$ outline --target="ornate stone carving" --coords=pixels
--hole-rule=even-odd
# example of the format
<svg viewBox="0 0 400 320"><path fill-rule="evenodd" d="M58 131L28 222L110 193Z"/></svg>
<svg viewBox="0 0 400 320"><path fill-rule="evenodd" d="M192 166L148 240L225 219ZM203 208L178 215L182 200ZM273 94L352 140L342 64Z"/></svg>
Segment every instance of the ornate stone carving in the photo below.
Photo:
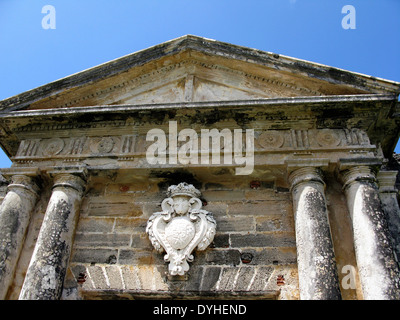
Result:
<svg viewBox="0 0 400 320"><path fill-rule="evenodd" d="M290 132L292 140L292 147L297 148L309 148L310 146L308 134L308 131L306 130L295 130L291 129Z"/></svg>
<svg viewBox="0 0 400 320"><path fill-rule="evenodd" d="M134 147L137 139L137 136L133 135L128 135L126 136L122 136L121 153L128 154L126 153L131 153L134 151Z"/></svg>
<svg viewBox="0 0 400 320"><path fill-rule="evenodd" d="M94 153L110 153L113 149L115 143L112 137L103 137L101 138L93 138L91 139L90 150Z"/></svg>
<svg viewBox="0 0 400 320"><path fill-rule="evenodd" d="M284 139L283 133L275 132L277 131L266 131L266 132L261 133L257 140L258 144L263 148L267 149L272 148L279 148L283 145Z"/></svg>
<svg viewBox="0 0 400 320"><path fill-rule="evenodd" d="M21 141L18 153L18 156L27 157L33 157L37 155L37 151L39 148L40 139L33 139L31 140L23 140Z"/></svg>
<svg viewBox="0 0 400 320"><path fill-rule="evenodd" d="M100 141L98 145L98 151L101 153L107 153L111 152L114 146L114 142L112 138L110 137L103 137Z"/></svg>
<svg viewBox="0 0 400 320"><path fill-rule="evenodd" d="M316 139L319 145L323 147L333 147L338 146L341 140L337 133L333 130L329 129L324 129L320 131L316 134Z"/></svg>
<svg viewBox="0 0 400 320"><path fill-rule="evenodd" d="M43 143L43 152L42 150L43 155L48 156L53 156L59 154L63 149L65 144L63 139L57 138L53 138L51 139L45 140Z"/></svg>
<svg viewBox="0 0 400 320"><path fill-rule="evenodd" d="M71 145L70 154L75 155L80 155L82 152L87 139L89 139L88 138L84 136L82 137L75 137L71 139Z"/></svg>
<svg viewBox="0 0 400 320"><path fill-rule="evenodd" d="M184 275L189 269L189 262L193 261L192 251L196 248L199 250L205 250L213 240L216 230L216 222L210 212L201 209L202 203L199 198L201 194L193 185L184 182L177 185L173 185L168 188L167 195L168 197L161 202L162 212L155 212L149 219L147 224L146 231L154 248L161 253L166 252L164 260L169 263L169 275Z"/></svg>

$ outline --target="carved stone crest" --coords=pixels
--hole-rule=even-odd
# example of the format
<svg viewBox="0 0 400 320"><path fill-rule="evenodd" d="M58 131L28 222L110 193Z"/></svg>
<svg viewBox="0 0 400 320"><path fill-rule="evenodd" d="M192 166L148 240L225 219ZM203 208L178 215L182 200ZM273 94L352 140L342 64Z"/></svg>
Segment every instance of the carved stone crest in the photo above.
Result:
<svg viewBox="0 0 400 320"><path fill-rule="evenodd" d="M155 212L149 219L147 224L146 231L154 248L161 253L165 252L164 260L169 263L168 271L170 275L183 275L189 270L189 266L188 262L192 262L194 258L192 254L194 249L201 250L205 250L213 240L216 230L216 222L210 212L201 209L203 204L199 198L201 194L193 185L184 182L177 185L173 185L168 188L167 194L167 198L161 202L162 212Z"/></svg>

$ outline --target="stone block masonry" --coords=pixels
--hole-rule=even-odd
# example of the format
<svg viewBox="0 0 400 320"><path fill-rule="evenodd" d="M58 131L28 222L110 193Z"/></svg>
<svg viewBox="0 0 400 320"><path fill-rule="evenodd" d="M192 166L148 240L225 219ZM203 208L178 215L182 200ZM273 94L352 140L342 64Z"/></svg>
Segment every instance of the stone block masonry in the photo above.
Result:
<svg viewBox="0 0 400 320"><path fill-rule="evenodd" d="M217 223L217 232L213 242L207 250L194 252L194 260L187 275L183 276L168 276L167 265L163 260L163 255L156 252L152 246L145 232L148 217L154 212L160 211L160 201L166 193L154 183L143 186L111 184L97 185L95 190L90 190L83 200L79 222L77 227L68 276L65 283L64 298L79 296L84 299L115 298L158 296L194 297L198 296L241 297L276 299L292 299L298 296L296 257L296 247L290 196L289 192L277 192L273 184L264 184L259 190L234 186L228 183L202 187L203 208L213 213ZM103 207L99 205L106 196L108 204ZM134 214L128 209L132 207L138 209ZM119 206L125 206L125 210L114 210Z"/></svg>

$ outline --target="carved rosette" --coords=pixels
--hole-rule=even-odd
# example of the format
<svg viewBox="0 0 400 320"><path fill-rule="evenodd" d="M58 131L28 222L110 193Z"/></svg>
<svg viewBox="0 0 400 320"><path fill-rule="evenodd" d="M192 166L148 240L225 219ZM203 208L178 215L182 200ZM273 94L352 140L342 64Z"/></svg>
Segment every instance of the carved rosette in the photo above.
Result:
<svg viewBox="0 0 400 320"><path fill-rule="evenodd" d="M333 130L329 129L323 129L318 132L316 136L316 139L319 145L323 147L335 147L339 145L341 140L340 139L339 135Z"/></svg>
<svg viewBox="0 0 400 320"><path fill-rule="evenodd" d="M112 152L115 143L113 138L111 137L104 137L100 138L98 137L96 138L92 138L91 141L90 146L90 150L94 153L108 153Z"/></svg>
<svg viewBox="0 0 400 320"><path fill-rule="evenodd" d="M51 138L53 139L48 139L43 142L43 147L42 151L43 155L48 156L54 156L60 153L63 149L65 144L63 140L59 138Z"/></svg>
<svg viewBox="0 0 400 320"><path fill-rule="evenodd" d="M165 253L164 260L169 263L168 271L170 275L183 275L189 270L189 266L188 262L192 262L194 258L192 254L194 249L201 250L205 250L213 240L216 230L216 222L210 212L201 209L202 203L199 197L202 194L194 186L183 182L177 185L170 186L168 189L168 197L162 201L161 207L163 211L154 213L149 219L147 224L146 231L152 244L157 251L161 253Z"/></svg>
<svg viewBox="0 0 400 320"><path fill-rule="evenodd" d="M266 149L275 148L281 148L284 142L284 137L282 133L274 131L266 131L262 133L261 133L257 140L258 144L263 148Z"/></svg>

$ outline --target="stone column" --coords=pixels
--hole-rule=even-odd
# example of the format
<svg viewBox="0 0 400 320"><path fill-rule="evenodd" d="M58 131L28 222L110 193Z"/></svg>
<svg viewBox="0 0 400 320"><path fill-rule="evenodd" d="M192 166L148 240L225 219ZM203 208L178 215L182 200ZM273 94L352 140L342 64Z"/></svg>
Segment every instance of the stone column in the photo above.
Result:
<svg viewBox="0 0 400 320"><path fill-rule="evenodd" d="M29 224L32 212L38 199L38 193L39 189L35 177L38 171L30 170L18 174L14 172L11 177L11 182L7 188L7 193L0 207L0 299L4 300L10 285L11 285L24 240Z"/></svg>
<svg viewBox="0 0 400 320"><path fill-rule="evenodd" d="M297 254L300 296L301 300L340 300L341 296L332 241L328 219L328 215L324 190L325 185L321 175L321 169L313 167L305 167L296 170L291 173L289 177L294 207Z"/></svg>
<svg viewBox="0 0 400 320"><path fill-rule="evenodd" d="M362 287L364 299L369 300L378 300L399 299L399 272L391 245L385 216L381 206L378 189L373 171L367 165L353 166L342 172L341 176L349 210L352 222L356 259Z"/></svg>
<svg viewBox="0 0 400 320"><path fill-rule="evenodd" d="M379 192L383 210L385 214L387 219L389 232L392 240L392 245L395 255L398 266L400 266L400 209L398 199L398 191L395 186L398 171L380 171L377 176L379 188Z"/></svg>
<svg viewBox="0 0 400 320"><path fill-rule="evenodd" d="M49 201L45 215L30 263L19 298L21 300L58 300L61 296L64 279L66 272L71 251L81 201L86 184L83 176L74 174L74 172L63 172L54 174L54 183L51 197Z"/></svg>

